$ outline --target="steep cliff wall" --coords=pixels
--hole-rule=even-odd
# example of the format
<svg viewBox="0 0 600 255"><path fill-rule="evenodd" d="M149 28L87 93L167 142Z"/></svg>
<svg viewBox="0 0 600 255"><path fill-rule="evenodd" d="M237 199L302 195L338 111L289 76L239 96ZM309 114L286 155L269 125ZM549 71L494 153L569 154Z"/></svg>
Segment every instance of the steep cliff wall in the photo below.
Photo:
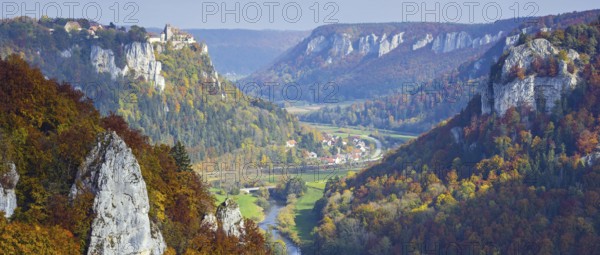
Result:
<svg viewBox="0 0 600 255"><path fill-rule="evenodd" d="M545 39L537 39L525 44L510 48L509 53L503 64L499 80L492 81L482 92L482 112L487 113L496 112L500 114L504 114L508 108L523 105L532 107L534 109L542 111L550 111L554 106L556 101L560 99L562 93L573 88L578 81L576 69L572 70L572 74L568 69L568 63L575 63L579 58L579 54L573 50L569 50L565 59L558 58L559 50ZM556 61L558 69L556 75L543 76L532 70L532 64L535 58L545 63ZM516 69L523 73L521 78L515 76ZM544 109L537 109L541 101L545 104Z"/></svg>
<svg viewBox="0 0 600 255"><path fill-rule="evenodd" d="M88 254L162 254L166 247L161 232L150 220L148 216L149 206L146 184L142 176L139 164L134 156L123 140L113 131L100 136L96 145L89 154L77 174L76 180L71 189L71 197L76 196L84 191L92 192L95 196L93 206L93 210L96 215L92 223Z"/></svg>
<svg viewBox="0 0 600 255"><path fill-rule="evenodd" d="M114 52L109 49L103 49L97 45L92 46L90 57L92 64L97 72L103 72L109 73L114 80L119 76L126 75L132 72L137 77L142 77L148 81L152 82L160 91L164 90L165 80L161 73L162 69L162 63L156 60L154 54L154 50L151 43L134 42L125 46L124 47L126 62L126 66L120 69L115 62Z"/></svg>
<svg viewBox="0 0 600 255"><path fill-rule="evenodd" d="M213 214L209 214L204 217L202 224L207 227L213 231L217 231L220 225L226 235L239 237L243 235L245 232L244 220L238 205L236 202L228 198L222 203L218 207L216 212L216 216Z"/></svg>
<svg viewBox="0 0 600 255"><path fill-rule="evenodd" d="M486 34L480 37L473 38L470 34L464 31L459 32L452 32L438 35L433 42L431 49L436 53L446 53L461 49L472 47L473 48L477 48L497 41L501 39L505 32L501 31L494 35L490 34Z"/></svg>
<svg viewBox="0 0 600 255"><path fill-rule="evenodd" d="M370 34L363 36L357 36L347 33L333 33L326 36L320 35L312 37L306 44L306 48L305 53L307 56L320 53L326 53L327 62L330 64L339 60L350 54L355 53L363 57L369 55L380 57L387 54L404 42L404 31L393 35L389 35L385 33L378 35L374 34ZM354 48L358 49L356 52Z"/></svg>
<svg viewBox="0 0 600 255"><path fill-rule="evenodd" d="M6 218L11 217L15 210L17 206L17 200L15 192L15 188L19 180L19 174L17 173L15 164L11 163L7 163L5 166L7 167L6 172L0 174L0 211L4 212Z"/></svg>

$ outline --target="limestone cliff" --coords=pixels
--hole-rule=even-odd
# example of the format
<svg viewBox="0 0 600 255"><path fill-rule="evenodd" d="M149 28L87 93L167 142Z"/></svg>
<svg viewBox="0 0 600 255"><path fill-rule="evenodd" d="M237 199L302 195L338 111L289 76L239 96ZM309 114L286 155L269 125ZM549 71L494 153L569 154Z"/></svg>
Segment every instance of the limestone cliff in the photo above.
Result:
<svg viewBox="0 0 600 255"><path fill-rule="evenodd" d="M97 45L92 46L90 57L92 64L95 68L96 72L102 73L103 72L109 73L114 80L119 76L123 76L133 72L136 78L141 77L153 83L155 87L161 91L164 90L165 80L161 73L163 64L155 59L153 46L149 43L134 42L124 46L126 65L122 68L118 67L115 61L114 51L107 49L103 49Z"/></svg>
<svg viewBox="0 0 600 255"><path fill-rule="evenodd" d="M545 39L536 39L525 44L510 48L509 53L503 64L499 80L491 81L489 85L482 91L482 112L487 113L496 112L500 114L505 113L508 108L516 106L528 106L541 111L550 111L554 106L556 101L560 99L561 94L573 88L578 81L576 69L569 71L567 67L569 63L575 63L579 58L579 54L573 50L569 50L566 59L558 59L559 50ZM543 77L531 70L532 62L537 58L547 63L552 59L558 63L558 67L557 74L553 76L543 76ZM513 77L515 68L521 69L523 73L529 74L521 78ZM540 101L545 104L545 109L538 109Z"/></svg>
<svg viewBox="0 0 600 255"><path fill-rule="evenodd" d="M16 170L16 167L14 163L5 164L7 171L0 172L0 211L4 212L6 218L11 217L15 210L17 206L17 200L15 192L15 188L19 180L19 175Z"/></svg>
<svg viewBox="0 0 600 255"><path fill-rule="evenodd" d="M380 35L370 34L363 36L355 36L348 33L334 33L327 36L321 35L312 37L306 44L305 53L307 56L324 52L327 52L327 62L330 64L345 57L355 52L359 54L360 56L373 55L380 57L387 54L404 42L403 38L404 32L400 32L389 36L385 33ZM355 51L355 47L357 47L358 51Z"/></svg>
<svg viewBox="0 0 600 255"><path fill-rule="evenodd" d="M486 34L480 37L473 38L470 34L464 31L458 32L453 32L441 34L437 36L432 45L432 50L436 53L446 53L461 49L472 47L473 48L477 48L490 43L495 42L501 39L504 33L503 31L499 31L496 35Z"/></svg>
<svg viewBox="0 0 600 255"><path fill-rule="evenodd" d="M114 80L119 76L127 75L128 70L127 66L122 69L118 67L115 61L115 56L112 50L102 49L101 47L94 45L91 51L90 58L93 65L97 73L109 73Z"/></svg>
<svg viewBox="0 0 600 255"><path fill-rule="evenodd" d="M226 235L240 237L245 233L244 220L239 208L238 204L234 201L229 198L222 203L217 207L216 216L211 213L206 215L203 219L201 224L206 227L214 231L218 231L219 225Z"/></svg>
<svg viewBox="0 0 600 255"><path fill-rule="evenodd" d="M432 34L426 34L425 37L415 42L412 47L412 50L416 50L424 47L433 41L433 37Z"/></svg>
<svg viewBox="0 0 600 255"><path fill-rule="evenodd" d="M221 226L226 234L230 236L232 235L238 237L239 237L245 232L244 221L238 205L236 202L231 199L227 199L217 207L217 211L216 218L221 224Z"/></svg>
<svg viewBox="0 0 600 255"><path fill-rule="evenodd" d="M142 176L139 164L134 156L123 140L114 131L100 135L96 145L89 154L77 173L76 181L71 188L71 197L75 197L85 190L93 193L95 197L92 209L96 216L92 223L88 254L162 254L166 248L161 232L150 220L148 215L149 207L149 201L145 182Z"/></svg>
<svg viewBox="0 0 600 255"><path fill-rule="evenodd" d="M147 80L153 82L155 86L161 90L164 90L165 82L165 78L161 74L162 67L162 63L156 60L154 54L153 46L149 43L132 42L134 43L125 46L125 50L127 63L127 67L134 71L137 77L143 76Z"/></svg>

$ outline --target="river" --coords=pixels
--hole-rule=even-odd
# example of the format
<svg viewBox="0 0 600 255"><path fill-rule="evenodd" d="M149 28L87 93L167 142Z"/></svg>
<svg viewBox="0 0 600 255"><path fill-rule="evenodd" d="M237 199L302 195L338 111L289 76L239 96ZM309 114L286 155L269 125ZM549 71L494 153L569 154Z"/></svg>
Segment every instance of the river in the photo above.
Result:
<svg viewBox="0 0 600 255"><path fill-rule="evenodd" d="M301 255L300 248L296 244L286 237L282 236L278 230L276 229L277 223L276 219L279 212L285 206L280 204L275 201L271 200L270 203L270 209L266 212L265 219L257 225L261 228L266 231L270 231L269 230L270 225L272 229L271 232L274 240L280 239L286 244L287 250L287 255Z"/></svg>

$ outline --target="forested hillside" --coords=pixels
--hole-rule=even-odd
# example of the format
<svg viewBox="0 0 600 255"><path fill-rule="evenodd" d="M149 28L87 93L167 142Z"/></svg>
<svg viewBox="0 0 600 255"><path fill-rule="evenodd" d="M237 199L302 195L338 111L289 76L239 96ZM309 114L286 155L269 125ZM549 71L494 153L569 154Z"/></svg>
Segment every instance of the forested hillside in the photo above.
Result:
<svg viewBox="0 0 600 255"><path fill-rule="evenodd" d="M480 85L487 84L490 72L490 68L513 43L517 43L521 33L532 36L540 32L545 33L554 29L562 29L573 24L589 23L596 19L600 12L596 11L579 12L531 18L519 24L515 22L515 30L508 32L506 39L497 42L484 53L474 58L464 59L454 62L454 66L446 73L432 75L427 81L398 82L394 92L367 99L365 102L354 103L347 107L328 106L309 114L299 116L301 120L312 122L325 123L343 126L347 125L371 127L394 130L415 132L419 133L428 131L438 123L454 115L464 108L473 95L479 92ZM426 63L419 63L415 62L413 67L422 70L430 70ZM433 64L437 64L438 58L432 58ZM397 72L406 72L406 70L397 70ZM578 38L567 38L572 41ZM588 47L596 47L593 43Z"/></svg>
<svg viewBox="0 0 600 255"><path fill-rule="evenodd" d="M502 94L502 87L533 79L552 81L560 78L564 71L578 75L576 87L557 93L559 99L550 111L543 110L544 100L556 95L545 94L534 101L537 105L511 107L504 113L482 114L482 101L479 95L474 97L460 114L386 156L380 164L367 169L355 176L339 180L330 180L327 184L325 196L314 208L322 216L315 238L318 254L380 254L425 253L464 254L465 250L488 254L597 254L600 228L600 195L598 134L600 130L600 108L598 102L600 95L600 22L596 21L588 25L579 24L522 38L518 43L525 48L548 41L558 49L541 62L539 56L525 57L532 65L526 66L510 63L508 76L499 83L494 82L494 91ZM496 74L519 52L512 51L498 60L491 73L490 88Z"/></svg>
<svg viewBox="0 0 600 255"><path fill-rule="evenodd" d="M297 120L275 105L243 95L240 90L218 76L202 43L192 43L181 46L170 42L160 45L147 43L147 34L144 28L134 26L127 30L113 25L100 28L86 20L49 19L43 18L39 20L23 17L0 21L0 56L5 57L11 54L17 54L42 71L45 76L70 83L91 99L104 116L112 112L121 116L134 128L149 136L151 143L174 144L178 139L187 146L193 161L213 160L225 154L241 156L245 160L254 160L263 155L278 161L286 141L292 139L300 140L302 135ZM134 64L143 71L150 72L143 77L133 71L125 72L126 69L135 70ZM81 28L65 30L67 22L77 22ZM148 71L142 61L148 61L153 69ZM164 76L164 87L159 86L161 80L152 77ZM246 156L240 149L245 147ZM162 70L155 67L162 64Z"/></svg>
<svg viewBox="0 0 600 255"><path fill-rule="evenodd" d="M481 78L466 80L460 80L458 71L433 81L404 87L401 91L384 96L368 99L363 102L354 103L348 106L327 106L316 111L299 115L299 119L303 121L332 124L338 126L358 126L418 133L426 132L432 128L441 121L459 112L467 103L469 98L478 92L478 87L488 79Z"/></svg>
<svg viewBox="0 0 600 255"><path fill-rule="evenodd" d="M206 186L195 173L188 171L178 171L177 162L170 154L171 148L162 144L150 145L148 139L138 131L131 129L121 117L114 115L102 117L90 101L84 95L67 84L60 84L45 78L39 70L31 69L28 64L17 56L9 56L6 61L0 60L0 157L1 163L0 176L4 176L9 165L14 164L20 178L15 188L18 206L10 220L5 219L4 213L0 213L0 245L3 253L12 254L38 253L43 254L85 254L88 246L92 217L92 195L88 193L69 199L69 187L74 183L77 170L94 144L97 135L107 130L115 131L132 150L139 163L143 177L146 181L150 203L149 219L158 225L167 244L166 254L266 254L264 240L253 221L246 220L246 233L238 238L226 235L221 231L214 232L200 225L204 215L215 210L214 201ZM0 187L7 188L6 180L0 178Z"/></svg>

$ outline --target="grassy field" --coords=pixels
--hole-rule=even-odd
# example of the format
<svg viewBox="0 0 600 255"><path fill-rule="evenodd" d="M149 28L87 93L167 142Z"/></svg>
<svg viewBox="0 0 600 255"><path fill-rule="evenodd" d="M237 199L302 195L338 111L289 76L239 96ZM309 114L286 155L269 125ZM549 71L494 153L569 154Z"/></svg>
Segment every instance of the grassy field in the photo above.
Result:
<svg viewBox="0 0 600 255"><path fill-rule="evenodd" d="M301 197L298 200L296 204L295 217L296 226L294 229L298 234L301 240L303 245L310 243L312 239L310 234L314 227L316 227L318 222L318 218L316 214L312 210L317 200L322 198L325 185L325 182L311 182L307 184L308 188L306 193Z"/></svg>
<svg viewBox="0 0 600 255"><path fill-rule="evenodd" d="M389 130L377 129L373 129L354 127L338 127L326 124L305 122L301 122L302 124L307 125L319 130L336 135L350 134L351 135L358 135L364 138L369 138L368 136L376 132L377 132L381 135L390 137L395 138L402 139L406 141L417 137L417 135L412 133L400 132Z"/></svg>
<svg viewBox="0 0 600 255"><path fill-rule="evenodd" d="M233 198L238 204L241 212L243 216L252 219L257 222L264 220L264 215L263 208L259 207L256 203L257 197L251 194L244 194L243 192L238 195L230 195L229 197ZM217 193L219 189L215 188L211 188L210 190L212 194L214 194L217 200L215 205L218 205L227 199L227 195L221 195Z"/></svg>
<svg viewBox="0 0 600 255"><path fill-rule="evenodd" d="M286 107L285 108L289 113L299 115L305 114L319 110L322 108L327 107L334 106L330 103L316 104L305 104L302 103L298 104L290 105ZM337 106L344 108L345 107L351 106L352 104L364 102L366 100L351 100L353 101L349 101L339 102L334 105Z"/></svg>

